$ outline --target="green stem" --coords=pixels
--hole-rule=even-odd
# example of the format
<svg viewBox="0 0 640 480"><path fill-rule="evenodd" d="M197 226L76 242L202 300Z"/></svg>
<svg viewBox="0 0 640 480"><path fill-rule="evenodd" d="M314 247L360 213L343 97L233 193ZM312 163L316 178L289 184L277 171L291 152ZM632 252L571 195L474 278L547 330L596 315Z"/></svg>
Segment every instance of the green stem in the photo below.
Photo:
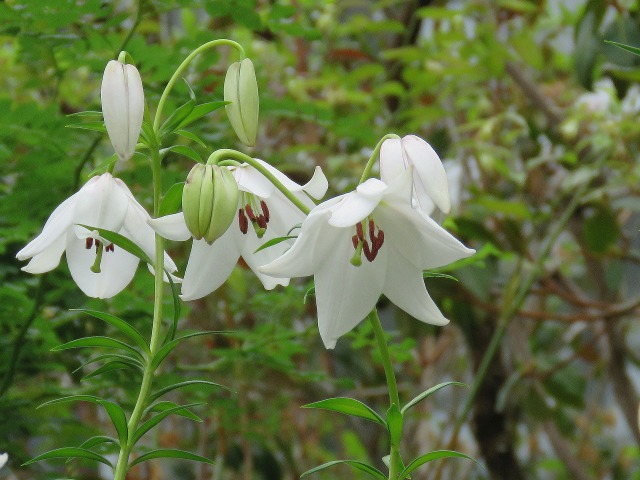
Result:
<svg viewBox="0 0 640 480"><path fill-rule="evenodd" d="M361 184L369 178L372 169L379 154L382 144L385 140L394 138L399 139L401 138L396 134L387 134L380 139L373 151L367 163L358 184Z"/></svg>
<svg viewBox="0 0 640 480"><path fill-rule="evenodd" d="M237 160L248 164L256 169L263 175L277 188L300 210L307 215L310 213L311 209L308 207L299 199L285 186L263 165L255 159L241 152L230 149L221 149L212 153L206 163L216 165L221 161L232 160Z"/></svg>
<svg viewBox="0 0 640 480"><path fill-rule="evenodd" d="M161 115L168 96L181 74L195 57L204 51L222 45L232 46L239 51L242 59L244 59L246 55L242 46L236 42L226 39L218 39L206 43L202 45L189 54L176 70L165 88L159 101L153 125L153 132L157 135L159 131Z"/></svg>
<svg viewBox="0 0 640 480"><path fill-rule="evenodd" d="M368 318L372 326L382 361L388 387L391 406L395 405L400 410L400 403L397 382L384 332L375 307L369 314ZM402 466L401 458L398 446L392 446L390 451L389 474L389 480L396 480L401 470Z"/></svg>
<svg viewBox="0 0 640 480"><path fill-rule="evenodd" d="M150 352L146 361L139 393L134 409L128 422L128 437L126 445L122 445L114 474L114 480L125 480L128 467L129 456L134 446L133 437L142 417L144 410L147 406L149 396L155 371L153 364L154 357L160 347L162 320L164 286L163 282L164 266L164 239L156 233L155 238L154 283L155 289L153 318L150 345ZM161 191L161 161L158 146L152 146L152 160L154 211L155 218L159 215Z"/></svg>

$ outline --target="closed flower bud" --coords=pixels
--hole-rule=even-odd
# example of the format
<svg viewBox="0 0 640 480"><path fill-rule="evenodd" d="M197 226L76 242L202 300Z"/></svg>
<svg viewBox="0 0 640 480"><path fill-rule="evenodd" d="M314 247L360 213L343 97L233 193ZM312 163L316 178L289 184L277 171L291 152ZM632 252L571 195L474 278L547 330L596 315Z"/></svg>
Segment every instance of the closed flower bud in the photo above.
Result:
<svg viewBox="0 0 640 480"><path fill-rule="evenodd" d="M225 107L229 120L240 141L248 146L254 146L256 141L259 111L258 87L253 64L250 59L245 59L240 62L233 63L229 68L226 75L224 87L224 100L232 102Z"/></svg>
<svg viewBox="0 0 640 480"><path fill-rule="evenodd" d="M122 63L116 60L112 60L106 65L101 88L101 95L102 109L105 125L112 144L120 160L128 160L134 153L140 133L144 112L144 95L141 78L138 71L134 65Z"/></svg>
<svg viewBox="0 0 640 480"><path fill-rule="evenodd" d="M210 245L227 230L233 221L237 211L239 196L238 186L231 172L225 167L197 164L192 169L187 177L183 193L182 205L185 222L187 227L195 239L200 239L204 238Z"/></svg>

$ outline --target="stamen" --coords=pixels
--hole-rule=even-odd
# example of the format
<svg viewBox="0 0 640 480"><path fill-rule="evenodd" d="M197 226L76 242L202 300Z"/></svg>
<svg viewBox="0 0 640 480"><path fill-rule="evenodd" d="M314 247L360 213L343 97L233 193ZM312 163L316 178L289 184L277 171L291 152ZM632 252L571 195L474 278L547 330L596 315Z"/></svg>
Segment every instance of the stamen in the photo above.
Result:
<svg viewBox="0 0 640 480"><path fill-rule="evenodd" d="M247 234L248 230L248 220L244 212L244 209L240 208L238 213L239 225L240 230L243 234Z"/></svg>
<svg viewBox="0 0 640 480"><path fill-rule="evenodd" d="M365 240L364 235L362 224L363 223L359 222L356 225L356 227L357 235L360 241L364 241Z"/></svg>
<svg viewBox="0 0 640 480"><path fill-rule="evenodd" d="M261 208L265 218L266 222L269 223L270 219L270 213L266 203L264 200L261 200L260 202Z"/></svg>
<svg viewBox="0 0 640 480"><path fill-rule="evenodd" d="M102 245L102 244L97 238L95 241L96 254L98 254L98 250L101 249Z"/></svg>
<svg viewBox="0 0 640 480"><path fill-rule="evenodd" d="M94 273L100 273L101 271L100 265L101 263L103 252L103 246L101 242L97 240L96 239L95 245L96 243L96 258L94 263L90 268L90 270Z"/></svg>
<svg viewBox="0 0 640 480"><path fill-rule="evenodd" d="M85 247L86 249L90 249L93 245L93 238L91 237L87 237L85 241Z"/></svg>
<svg viewBox="0 0 640 480"><path fill-rule="evenodd" d="M108 252L114 252L114 250L115 248L113 243L112 243L108 245L105 250Z"/></svg>
<svg viewBox="0 0 640 480"><path fill-rule="evenodd" d="M374 243L375 237L375 225L372 219L369 219L368 225L369 229L369 236L372 241L372 243Z"/></svg>
<svg viewBox="0 0 640 480"><path fill-rule="evenodd" d="M266 231L267 225L267 221L265 216L261 214L257 217L256 222L260 228L265 229Z"/></svg>
<svg viewBox="0 0 640 480"><path fill-rule="evenodd" d="M376 257L377 251L373 250L371 250L367 241L365 240L363 243L363 249L366 259L370 262L372 262L375 258Z"/></svg>
<svg viewBox="0 0 640 480"><path fill-rule="evenodd" d="M352 241L354 249L357 249L359 241L357 235L353 235L352 237Z"/></svg>
<svg viewBox="0 0 640 480"><path fill-rule="evenodd" d="M384 242L384 233L383 231L379 229L377 238L376 236L374 242L374 250L377 252L382 246Z"/></svg>
<svg viewBox="0 0 640 480"><path fill-rule="evenodd" d="M248 203L245 207L245 208L247 215L252 222L256 222L257 220L257 218L253 211L253 210L249 204Z"/></svg>

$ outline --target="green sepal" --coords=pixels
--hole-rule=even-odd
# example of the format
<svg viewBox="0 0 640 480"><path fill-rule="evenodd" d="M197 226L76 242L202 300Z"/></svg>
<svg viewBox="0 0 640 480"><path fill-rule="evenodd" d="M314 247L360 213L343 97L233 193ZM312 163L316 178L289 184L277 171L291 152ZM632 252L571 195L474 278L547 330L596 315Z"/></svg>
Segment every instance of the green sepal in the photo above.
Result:
<svg viewBox="0 0 640 480"><path fill-rule="evenodd" d="M332 467L336 465L344 464L349 466L357 470L361 471L370 475L379 480L387 480L387 478L384 474L374 467L363 462L352 460L338 460L334 461L331 461L311 469L301 474L301 478L313 473Z"/></svg>
<svg viewBox="0 0 640 480"><path fill-rule="evenodd" d="M398 478L405 478L416 469L425 464L434 460L446 458L465 458L473 461L479 465L482 466L478 461L471 457L456 451L444 450L439 450L422 455L411 462L403 469Z"/></svg>
<svg viewBox="0 0 640 480"><path fill-rule="evenodd" d="M149 347L145 339L136 328L132 326L127 322L111 314L94 310L82 309L72 309L71 311L83 312L93 317L101 320L113 326L129 338L145 352L149 353Z"/></svg>
<svg viewBox="0 0 640 480"><path fill-rule="evenodd" d="M402 438L403 424L403 415L397 405L395 403L390 406L387 412L387 426L389 433L390 443L392 447L399 447Z"/></svg>
<svg viewBox="0 0 640 480"><path fill-rule="evenodd" d="M382 417L372 409L360 401L346 397L335 397L305 405L301 408L308 408L329 410L344 414L361 418L377 423L386 427L386 423Z"/></svg>
<svg viewBox="0 0 640 480"><path fill-rule="evenodd" d="M58 458L83 458L100 462L113 468L113 466L105 457L85 448L73 447L65 447L61 448L55 449L37 456L21 465L25 466L44 460Z"/></svg>
<svg viewBox="0 0 640 480"><path fill-rule="evenodd" d="M218 387L229 391L233 391L230 388L220 384L214 382L202 380L189 380L169 385L164 387L153 393L149 397L149 401L151 402L172 391L178 389L194 385L205 385L214 387Z"/></svg>
<svg viewBox="0 0 640 480"><path fill-rule="evenodd" d="M470 387L466 384L461 382L455 382L447 382L441 383L425 391L417 396L409 402L401 409L401 413L403 414L418 403L437 391L445 387L452 385Z"/></svg>
<svg viewBox="0 0 640 480"><path fill-rule="evenodd" d="M201 462L211 464L215 463L211 460L206 458L189 452L171 449L160 449L151 451L140 456L129 464L129 468L130 468L138 464L152 459L161 458L177 458Z"/></svg>

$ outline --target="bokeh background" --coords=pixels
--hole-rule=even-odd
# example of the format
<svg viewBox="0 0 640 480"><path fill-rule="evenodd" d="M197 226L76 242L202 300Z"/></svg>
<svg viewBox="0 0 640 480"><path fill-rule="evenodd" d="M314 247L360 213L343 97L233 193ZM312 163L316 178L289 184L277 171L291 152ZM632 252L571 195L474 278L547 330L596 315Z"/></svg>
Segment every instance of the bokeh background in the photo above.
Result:
<svg viewBox="0 0 640 480"><path fill-rule="evenodd" d="M604 42L608 40L640 46L640 15L637 2L629 0L194 0L6 0L0 3L0 450L11 454L0 479L107 479L109 473L90 463L53 461L20 468L20 464L45 450L74 444L112 428L96 405L66 404L35 410L44 401L74 393L96 393L131 407L139 379L126 370L81 380L93 367L78 368L89 358L84 351L50 352L58 344L87 335L116 334L101 323L70 309L93 308L115 313L149 334L153 278L141 268L129 289L109 301L86 299L71 280L65 264L41 277L22 273L14 254L40 230L53 208L78 188L113 153L105 134L67 127L80 121L69 113L100 109L99 90L103 66L125 48L139 66L151 110L176 66L195 46L225 36L243 44L257 69L261 103L259 139L249 154L270 161L302 184L317 165L323 166L334 196L355 186L375 142L385 133L417 134L431 143L445 162L455 208L443 225L479 252L473 259L440 271L456 278L427 276L427 288L452 324L441 329L421 324L381 299L384 328L390 335L401 397L405 400L442 381L464 381L477 388L448 387L415 408L406 420L405 457L451 447L478 458L485 470L464 459L435 462L415 472L413 479L574 479L640 479L640 432L638 428L640 271L639 58ZM319 463L344 458L368 461L382 468L388 440L376 425L324 411L300 409L301 405L332 396L353 396L384 412L388 403L384 374L366 323L339 341L335 351L324 350L318 332L308 278L268 293L242 264L216 294L184 306L180 330L235 330L236 334L195 338L178 349L164 365L159 384L197 376L229 386L234 392L193 388L173 394L175 402L196 403L202 424L173 416L148 437L147 444L190 450L216 460L215 466L173 461L150 462L131 472L129 479L292 480ZM224 72L236 54L223 48L201 55L185 75L199 102L221 100ZM209 148L181 140L204 156L217 148L241 148L221 110L193 126ZM150 207L150 171L142 157L115 168L143 204ZM165 188L184 180L193 160L171 153L166 158ZM341 467L316 475L320 479L356 479L360 473ZM171 254L184 269L190 245L170 244ZM168 108L179 106L189 97L185 85L176 87Z"/></svg>

